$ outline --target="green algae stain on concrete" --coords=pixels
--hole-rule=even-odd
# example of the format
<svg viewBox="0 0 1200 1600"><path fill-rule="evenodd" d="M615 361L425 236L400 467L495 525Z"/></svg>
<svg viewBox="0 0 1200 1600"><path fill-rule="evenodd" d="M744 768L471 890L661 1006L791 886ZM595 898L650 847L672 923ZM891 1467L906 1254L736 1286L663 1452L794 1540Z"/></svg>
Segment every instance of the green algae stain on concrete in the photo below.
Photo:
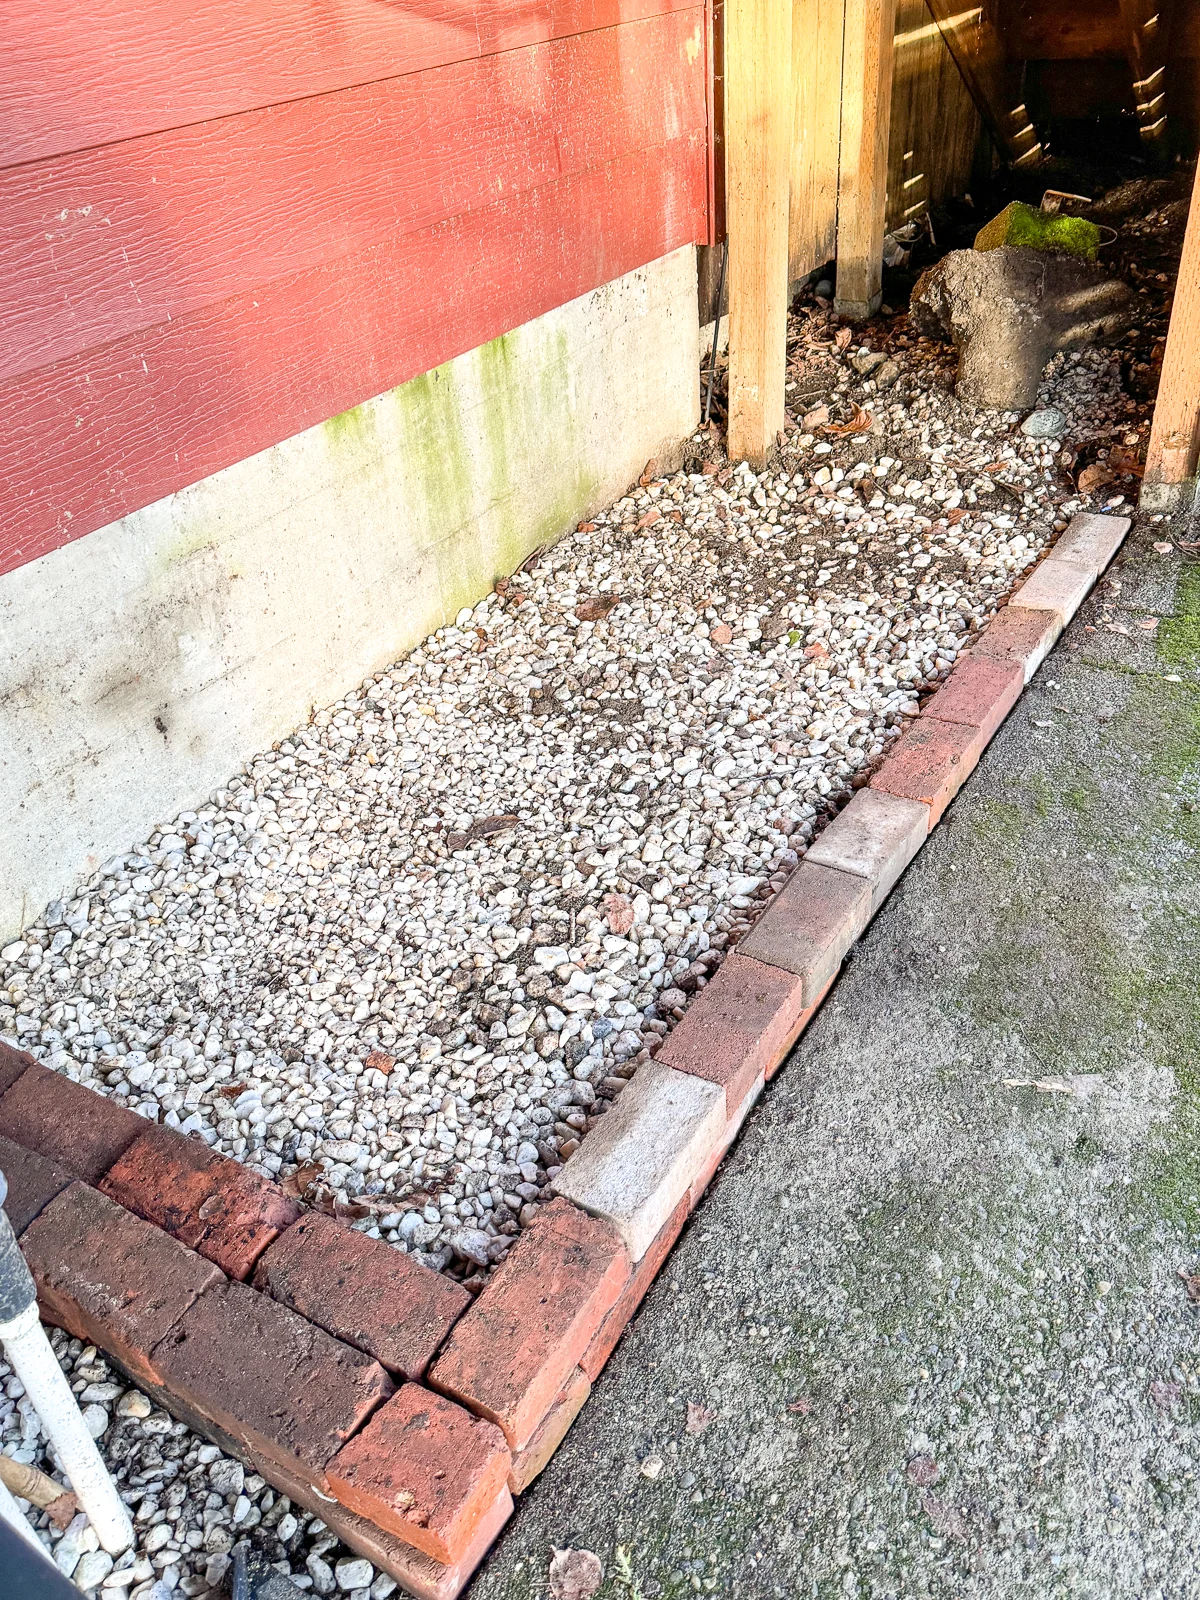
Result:
<svg viewBox="0 0 1200 1600"><path fill-rule="evenodd" d="M1200 667L1200 562L1189 562L1180 574L1173 614L1163 619L1160 631L1160 658L1167 667Z"/></svg>

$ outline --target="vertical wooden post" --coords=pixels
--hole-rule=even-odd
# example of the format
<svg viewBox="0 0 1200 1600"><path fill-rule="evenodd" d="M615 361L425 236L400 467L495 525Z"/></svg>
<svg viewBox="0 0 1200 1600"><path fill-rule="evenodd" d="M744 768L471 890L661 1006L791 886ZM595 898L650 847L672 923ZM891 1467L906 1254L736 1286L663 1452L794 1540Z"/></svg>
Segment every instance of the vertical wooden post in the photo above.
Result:
<svg viewBox="0 0 1200 1600"><path fill-rule="evenodd" d="M846 0L842 72L841 143L838 202L836 312L845 317L861 321L877 312L882 298L882 242L884 238L896 0Z"/></svg>
<svg viewBox="0 0 1200 1600"><path fill-rule="evenodd" d="M784 421L788 287L789 177L793 112L791 89L791 0L725 0L725 91L726 216L729 246L729 455L760 468L770 455Z"/></svg>
<svg viewBox="0 0 1200 1600"><path fill-rule="evenodd" d="M844 12L844 0L792 0L792 89L795 108L791 163L789 274L792 281L800 280L835 256L836 246L839 133Z"/></svg>
<svg viewBox="0 0 1200 1600"><path fill-rule="evenodd" d="M1200 445L1200 169L1192 198L1157 397L1140 502L1142 509L1150 511L1171 511L1191 506L1195 497L1198 449Z"/></svg>

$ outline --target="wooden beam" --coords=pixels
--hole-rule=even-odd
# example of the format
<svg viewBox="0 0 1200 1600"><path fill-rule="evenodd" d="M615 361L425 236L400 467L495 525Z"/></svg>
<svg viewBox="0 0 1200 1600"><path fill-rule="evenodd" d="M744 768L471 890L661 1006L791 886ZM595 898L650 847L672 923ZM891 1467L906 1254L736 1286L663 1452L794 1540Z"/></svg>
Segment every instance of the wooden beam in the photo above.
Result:
<svg viewBox="0 0 1200 1600"><path fill-rule="evenodd" d="M726 212L729 246L729 455L760 467L767 462L784 422L788 280L789 179L793 120L791 85L791 0L727 0L725 11L725 87Z"/></svg>
<svg viewBox="0 0 1200 1600"><path fill-rule="evenodd" d="M1001 153L1015 165L1034 165L1043 153L1021 98L1022 61L1010 54L998 24L999 0L984 0L983 5L971 6L967 0L927 0L928 6L970 92Z"/></svg>
<svg viewBox="0 0 1200 1600"><path fill-rule="evenodd" d="M1200 442L1200 174L1198 170L1188 220L1151 433L1140 505L1147 511L1172 511L1191 506L1195 498L1198 446Z"/></svg>
<svg viewBox="0 0 1200 1600"><path fill-rule="evenodd" d="M790 216L790 276L794 282L834 258L836 247L839 155L839 111L841 94L844 0L792 0L792 58L795 117L792 150Z"/></svg>
<svg viewBox="0 0 1200 1600"><path fill-rule="evenodd" d="M1160 155L1166 152L1167 116L1167 82L1169 18L1159 0L1119 0L1125 50L1133 81L1133 93L1142 144Z"/></svg>
<svg viewBox="0 0 1200 1600"><path fill-rule="evenodd" d="M841 138L838 201L836 312L845 317L861 321L877 312L882 298L882 246L885 224L896 0L846 0L842 71Z"/></svg>

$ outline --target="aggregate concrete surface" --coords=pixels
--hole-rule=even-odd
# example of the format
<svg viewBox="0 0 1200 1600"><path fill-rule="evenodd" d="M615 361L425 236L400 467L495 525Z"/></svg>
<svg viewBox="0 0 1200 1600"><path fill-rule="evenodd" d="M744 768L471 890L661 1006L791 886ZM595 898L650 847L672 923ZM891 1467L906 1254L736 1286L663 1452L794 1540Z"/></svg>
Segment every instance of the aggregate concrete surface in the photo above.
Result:
<svg viewBox="0 0 1200 1600"><path fill-rule="evenodd" d="M471 1591L471 1600L547 1597L551 1546L594 1550L606 1570L599 1600L706 1593L744 1597L1088 1596L1170 1600L1199 1594L1200 1399L1200 1022L1195 988L1200 956L1200 573L1186 524L1143 520L866 936L833 994L762 1101L556 1458L530 1492Z"/></svg>

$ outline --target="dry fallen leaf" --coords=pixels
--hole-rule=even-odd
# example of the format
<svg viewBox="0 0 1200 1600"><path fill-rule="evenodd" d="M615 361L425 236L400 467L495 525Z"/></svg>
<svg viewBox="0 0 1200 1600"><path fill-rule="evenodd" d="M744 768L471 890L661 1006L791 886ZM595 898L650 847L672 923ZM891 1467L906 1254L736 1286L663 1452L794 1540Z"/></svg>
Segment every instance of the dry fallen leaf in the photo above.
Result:
<svg viewBox="0 0 1200 1600"><path fill-rule="evenodd" d="M1177 1274L1183 1282L1189 1299L1195 1303L1200 1303L1200 1274L1192 1273L1188 1268L1180 1267Z"/></svg>
<svg viewBox="0 0 1200 1600"><path fill-rule="evenodd" d="M600 1560L593 1552L582 1549L564 1549L554 1548L548 1574L551 1600L590 1600L603 1581L604 1573Z"/></svg>
<svg viewBox="0 0 1200 1600"><path fill-rule="evenodd" d="M806 646L803 653L806 658L811 659L816 659L829 655L828 647L822 641L818 640L811 643Z"/></svg>
<svg viewBox="0 0 1200 1600"><path fill-rule="evenodd" d="M874 422L873 415L856 403L851 417L847 422L840 424L828 423L825 427L824 432L840 437L869 432Z"/></svg>
<svg viewBox="0 0 1200 1600"><path fill-rule="evenodd" d="M1039 1079L1015 1078L1006 1078L1002 1081L1006 1087L1031 1087L1043 1093L1054 1093L1085 1099L1104 1086L1104 1078L1098 1074L1073 1074Z"/></svg>
<svg viewBox="0 0 1200 1600"><path fill-rule="evenodd" d="M1158 626L1159 618L1154 616L1147 616L1138 620L1138 627L1148 631L1154 630Z"/></svg>
<svg viewBox="0 0 1200 1600"><path fill-rule="evenodd" d="M635 918L634 906L628 896L616 893L610 893L605 896L601 903L611 934L623 937L632 928Z"/></svg>
<svg viewBox="0 0 1200 1600"><path fill-rule="evenodd" d="M1115 473L1142 477L1145 469L1139 458L1138 450L1134 447L1117 445L1110 448L1108 456L1108 465Z"/></svg>
<svg viewBox="0 0 1200 1600"><path fill-rule="evenodd" d="M937 1481L940 1474L940 1470L935 1459L928 1455L919 1455L910 1459L906 1466L906 1476L909 1482L915 1485L927 1487Z"/></svg>
<svg viewBox="0 0 1200 1600"><path fill-rule="evenodd" d="M829 422L831 413L828 405L822 404L806 413L802 420L802 426L806 432L814 432L819 428L824 426Z"/></svg>
<svg viewBox="0 0 1200 1600"><path fill-rule="evenodd" d="M386 1075L390 1073L395 1065L395 1058L383 1051L375 1048L369 1053L364 1062L364 1068L377 1070Z"/></svg>
<svg viewBox="0 0 1200 1600"><path fill-rule="evenodd" d="M850 344L854 335L851 328L847 326L839 329L835 337L834 342L836 349L844 351Z"/></svg>
<svg viewBox="0 0 1200 1600"><path fill-rule="evenodd" d="M963 520L969 515L968 508L960 507L948 511L945 516L945 521L951 526L956 525Z"/></svg>
<svg viewBox="0 0 1200 1600"><path fill-rule="evenodd" d="M1173 548L1170 542L1155 542L1152 549L1161 554L1170 554Z"/></svg>
<svg viewBox="0 0 1200 1600"><path fill-rule="evenodd" d="M812 1412L812 1401L806 1397L801 1397L788 1403L786 1409L789 1413L807 1416Z"/></svg>
<svg viewBox="0 0 1200 1600"><path fill-rule="evenodd" d="M1116 476L1105 463L1095 462L1081 471L1076 481L1078 492L1088 494L1114 481Z"/></svg>
<svg viewBox="0 0 1200 1600"><path fill-rule="evenodd" d="M640 530L652 526L661 520L661 513L656 506L645 513L638 521L635 529Z"/></svg>
<svg viewBox="0 0 1200 1600"><path fill-rule="evenodd" d="M703 1433L715 1418L715 1413L711 1411L701 1404L693 1401L687 1402L686 1432L690 1435L699 1435Z"/></svg>
<svg viewBox="0 0 1200 1600"><path fill-rule="evenodd" d="M303 1198L308 1190L319 1180L324 1170L323 1163L302 1163L293 1173L281 1180L281 1187L286 1195L295 1198Z"/></svg>
<svg viewBox="0 0 1200 1600"><path fill-rule="evenodd" d="M595 596L584 600L575 606L575 614L580 621L599 621L607 617L621 601L619 596L607 594Z"/></svg>

